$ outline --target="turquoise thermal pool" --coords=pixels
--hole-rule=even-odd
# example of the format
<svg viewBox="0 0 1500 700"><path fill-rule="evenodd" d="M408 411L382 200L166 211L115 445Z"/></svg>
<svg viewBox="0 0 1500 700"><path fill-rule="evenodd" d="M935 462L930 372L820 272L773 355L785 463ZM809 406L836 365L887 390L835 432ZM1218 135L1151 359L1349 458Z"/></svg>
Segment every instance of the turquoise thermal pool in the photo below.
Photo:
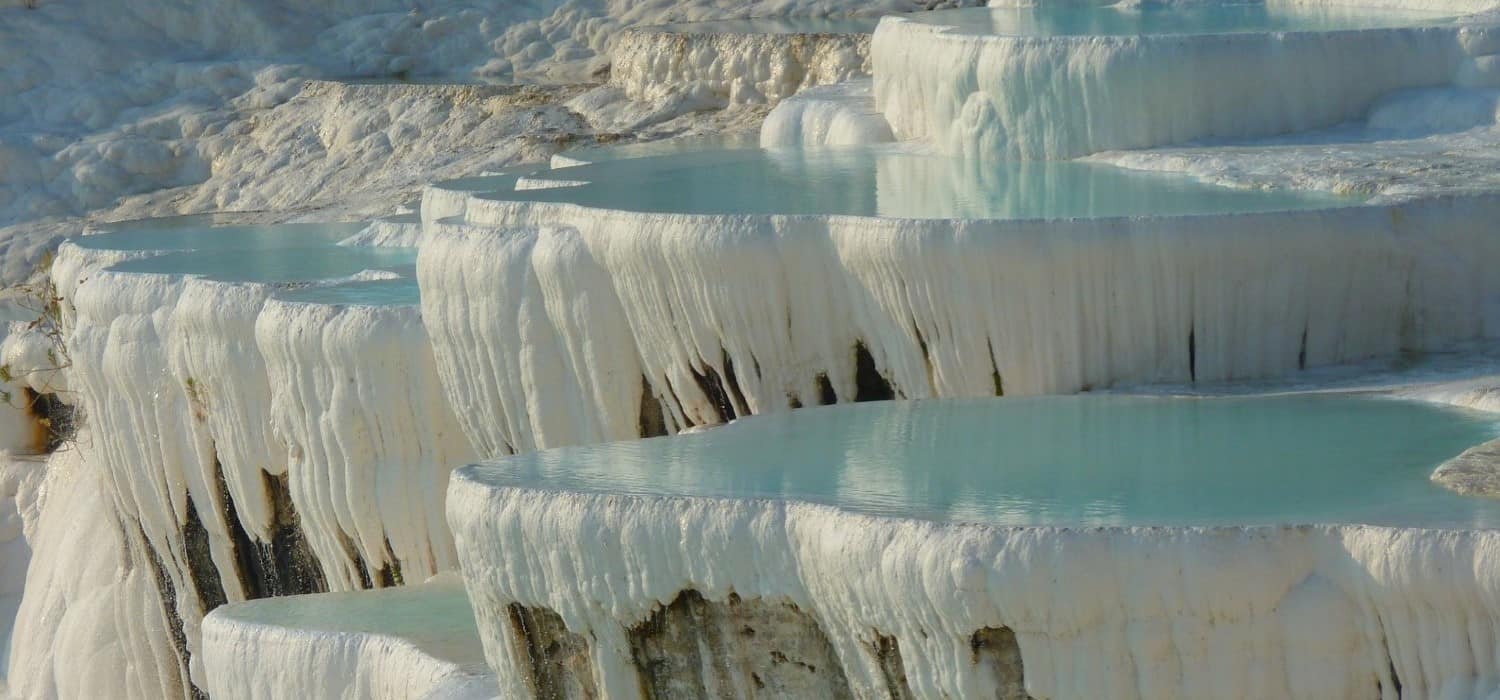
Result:
<svg viewBox="0 0 1500 700"><path fill-rule="evenodd" d="M82 248L98 250L268 250L291 247L331 246L341 240L357 233L367 225L363 222L256 225L214 225L211 217L175 217L166 219L145 220L112 226L108 232L76 238L73 242Z"/></svg>
<svg viewBox="0 0 1500 700"><path fill-rule="evenodd" d="M1153 4L1136 7L1076 4L1063 2L1020 8L975 8L921 13L910 17L912 21L949 27L962 34L1036 37L1162 35L1281 32L1321 32L1435 25L1452 21L1454 13L1404 9L1396 10L1351 7L1282 5L1271 3L1206 3L1201 5Z"/></svg>
<svg viewBox="0 0 1500 700"><path fill-rule="evenodd" d="M416 250L412 248L345 246L329 246L320 247L287 247L241 250L201 250L128 260L110 267L110 271L131 273L198 275L220 281L283 284L348 277L364 271L381 271L408 277L414 272Z"/></svg>
<svg viewBox="0 0 1500 700"><path fill-rule="evenodd" d="M698 434L537 452L468 468L471 477L494 486L625 494L791 500L827 504L866 514L1017 526L1254 525L1348 523L1434 527L1500 527L1500 502L1459 496L1429 482L1429 474L1442 462L1498 434L1494 417L1421 403L1356 395L1304 395L1246 398L1175 398L1098 395L1038 398L887 402L817 408L748 418Z"/></svg>
<svg viewBox="0 0 1500 700"><path fill-rule="evenodd" d="M595 163L716 150L752 149L759 147L759 134L755 132L743 132L734 134L718 134L698 136L687 136L643 142L572 149L558 154L559 158L586 163Z"/></svg>
<svg viewBox="0 0 1500 700"><path fill-rule="evenodd" d="M279 291L272 296L278 300L292 302L337 305L393 306L418 304L420 300L418 285L415 278L409 276L396 279L358 281L341 284L309 286Z"/></svg>
<svg viewBox="0 0 1500 700"><path fill-rule="evenodd" d="M74 240L80 247L97 250L144 251L165 251L162 255L126 260L107 269L127 273L193 275L228 282L287 284L347 277L370 270L410 279L414 274L416 254L415 248L352 246L341 246L336 243L363 230L364 222L217 226L205 217L177 217L131 223L107 232ZM370 290L342 294L362 294L373 291L374 297L391 296L384 286L376 285Z"/></svg>
<svg viewBox="0 0 1500 700"><path fill-rule="evenodd" d="M350 593L331 593L278 597L248 601L221 608L215 615L239 623L324 633L369 634L399 638L438 658L468 662L482 669L483 657L473 613L461 582L443 580L424 584Z"/></svg>
<svg viewBox="0 0 1500 700"><path fill-rule="evenodd" d="M1359 199L1314 192L1235 189L1208 184L1186 176L1134 171L1084 162L1018 161L978 164L897 146L801 150L742 149L705 151L599 163L538 173L531 180L584 181L587 185L497 192L485 196L491 199L571 203L598 208L661 213L732 214L847 215L910 218L1043 219L1095 217L1158 216L1255 212L1321 208L1359 203Z"/></svg>
<svg viewBox="0 0 1500 700"><path fill-rule="evenodd" d="M512 189L520 177L545 169L545 166L538 164L529 164L505 168L485 174L444 180L434 183L433 188L457 192L487 192Z"/></svg>

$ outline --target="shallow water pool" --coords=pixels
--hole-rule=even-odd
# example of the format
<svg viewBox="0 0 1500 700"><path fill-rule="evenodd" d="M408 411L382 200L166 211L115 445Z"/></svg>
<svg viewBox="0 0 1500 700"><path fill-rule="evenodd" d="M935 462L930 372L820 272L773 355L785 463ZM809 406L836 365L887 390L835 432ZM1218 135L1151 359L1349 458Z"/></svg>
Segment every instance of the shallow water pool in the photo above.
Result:
<svg viewBox="0 0 1500 700"><path fill-rule="evenodd" d="M338 305L389 306L414 305L421 302L416 278L409 276L395 279L358 281L340 284L310 286L280 291L274 294L273 298L283 301L303 303Z"/></svg>
<svg viewBox="0 0 1500 700"><path fill-rule="evenodd" d="M329 245L322 247L270 247L259 249L198 250L124 261L108 269L114 272L193 275L226 282L243 282L285 284L343 278L368 270L384 271L409 277L414 270L417 250L413 248L346 246Z"/></svg>
<svg viewBox="0 0 1500 700"><path fill-rule="evenodd" d="M144 220L113 225L105 232L73 239L73 243L83 248L98 250L240 250L331 245L358 232L369 224L363 222L254 225L214 225L213 215Z"/></svg>
<svg viewBox="0 0 1500 700"><path fill-rule="evenodd" d="M1019 161L979 163L930 153L907 145L889 145L801 150L730 149L702 151L616 161L538 172L528 182L587 181L587 185L493 192L491 199L573 203L598 208L660 213L850 215L913 218L1036 219L1234 213L1319 208L1359 203L1359 199L1314 192L1235 189L1205 183L1187 176L1127 170L1106 165L1073 161Z"/></svg>
<svg viewBox="0 0 1500 700"><path fill-rule="evenodd" d="M461 582L455 578L380 590L276 597L225 606L214 613L219 617L242 623L318 633L375 634L401 639L438 658L484 669L483 656L472 609Z"/></svg>
<svg viewBox="0 0 1500 700"><path fill-rule="evenodd" d="M828 504L869 514L1014 525L1245 525L1351 523L1444 527L1500 527L1500 502L1458 496L1428 481L1435 466L1498 433L1494 416L1414 402L1354 395L1313 395L1242 398L1171 398L1104 395L1036 398L889 402L817 408L749 418L699 434L539 452L490 463L475 470L481 480L497 485L616 493L797 500Z"/></svg>

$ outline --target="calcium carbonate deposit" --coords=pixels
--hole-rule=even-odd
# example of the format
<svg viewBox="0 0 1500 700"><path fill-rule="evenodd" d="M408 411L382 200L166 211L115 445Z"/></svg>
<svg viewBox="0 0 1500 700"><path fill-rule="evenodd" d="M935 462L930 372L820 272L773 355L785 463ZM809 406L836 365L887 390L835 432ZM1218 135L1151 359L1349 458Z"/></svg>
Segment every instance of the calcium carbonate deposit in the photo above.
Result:
<svg viewBox="0 0 1500 700"><path fill-rule="evenodd" d="M75 0L0 0L0 374L0 698L172 698L1142 698L1500 698L1500 241L1500 7L1489 0L1179 2L731 0L122 1L107 11Z"/></svg>

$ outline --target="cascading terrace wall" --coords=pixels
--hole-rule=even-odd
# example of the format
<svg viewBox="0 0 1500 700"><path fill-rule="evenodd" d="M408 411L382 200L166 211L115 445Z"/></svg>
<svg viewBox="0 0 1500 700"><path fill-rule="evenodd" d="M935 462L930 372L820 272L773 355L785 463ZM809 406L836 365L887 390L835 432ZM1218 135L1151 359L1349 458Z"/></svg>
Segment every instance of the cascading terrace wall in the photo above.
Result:
<svg viewBox="0 0 1500 700"><path fill-rule="evenodd" d="M258 596L406 583L455 566L454 549L441 515L448 471L473 457L679 431L752 413L849 400L1060 393L1127 382L1213 381L1286 375L1302 368L1446 347L1500 330L1500 282L1487 273L1500 248L1485 224L1500 215L1500 197L1476 196L1330 210L1219 216L1025 222L642 214L472 197L464 203L468 224L428 222L417 264L422 306L340 307L274 301L265 286L102 270L122 256L65 245L54 270L65 299L72 376L89 429L89 467L96 469L138 581L149 581L161 600L154 674L186 696L200 682L198 621L214 605ZM24 610L21 634L41 635Z"/></svg>
<svg viewBox="0 0 1500 700"><path fill-rule="evenodd" d="M512 488L490 484L473 469L456 471L449 494L450 515L487 657L507 696L527 697L537 688L607 687L610 697L641 698L658 673L689 689L695 681L733 695L737 683L801 681L795 696L882 698L1023 697L1056 698L1293 698L1306 699L1487 698L1500 689L1500 591L1496 587L1500 537L1493 531L1450 531L1352 526L1233 528L1005 528L866 516L816 504L746 499L670 498ZM643 663L642 638L683 612L717 608L737 621L720 646L702 645L703 664L665 662L660 670ZM547 657L533 659L516 620L517 611L558 622ZM736 673L761 661L747 653L761 644L781 645L790 660L763 677ZM833 653L809 654L808 637L825 637ZM698 620L688 638L714 639L712 625ZM771 619L755 608L790 611ZM758 629L752 638L739 631L744 623Z"/></svg>
<svg viewBox="0 0 1500 700"><path fill-rule="evenodd" d="M637 213L472 196L466 205L468 225L430 235L417 260L423 310L442 378L470 440L485 457L539 448L665 432L803 405L886 397L915 398L1066 393L1132 383L1214 382L1284 376L1313 367L1450 347L1500 333L1500 281L1488 272L1500 248L1487 223L1500 213L1500 197L1478 196L1307 211L1233 215L1049 221L951 221L799 216L716 216Z"/></svg>
<svg viewBox="0 0 1500 700"><path fill-rule="evenodd" d="M271 301L268 285L223 283L177 275L116 273L103 268L131 255L64 245L52 270L64 302L69 369L87 425L89 468L98 471L133 566L152 575L164 621L134 666L161 679L137 695L196 694L205 686L198 657L200 618L218 604L266 596L392 585L425 578L455 565L452 543L441 514L448 471L472 458L440 389L416 307L332 307ZM47 603L39 595L34 609L22 610L17 647L42 646L46 631L27 616L45 614ZM51 668L37 668L38 677L16 683L42 692Z"/></svg>
<svg viewBox="0 0 1500 700"><path fill-rule="evenodd" d="M1500 333L1500 282L1487 272L1500 247L1485 223L1500 217L1500 197L1474 196L1328 210L1218 216L1052 221L971 221L643 214L470 196L463 204L468 223L428 222L417 264L422 306L340 307L274 301L265 286L101 270L122 256L64 246L53 272L65 297L72 371L90 435L89 465L98 470L135 569L150 578L162 601L159 674L186 696L200 680L198 620L216 604L259 596L412 582L455 565L454 549L441 516L448 471L474 457L672 432L755 413L839 400L1061 393L1131 382L1203 382L1287 375L1309 367L1444 347Z"/></svg>
<svg viewBox="0 0 1500 700"><path fill-rule="evenodd" d="M1492 87L1498 78L1485 61L1500 48L1494 27L1456 26L1326 31L1183 35L1025 37L962 32L938 25L894 17L877 27L871 46L876 104L900 140L927 140L948 153L976 159L1067 159L1108 150L1137 149L1215 138L1243 139L1315 129L1362 117L1376 99L1397 89L1463 83ZM1480 3L1469 3L1461 8L1473 12Z"/></svg>

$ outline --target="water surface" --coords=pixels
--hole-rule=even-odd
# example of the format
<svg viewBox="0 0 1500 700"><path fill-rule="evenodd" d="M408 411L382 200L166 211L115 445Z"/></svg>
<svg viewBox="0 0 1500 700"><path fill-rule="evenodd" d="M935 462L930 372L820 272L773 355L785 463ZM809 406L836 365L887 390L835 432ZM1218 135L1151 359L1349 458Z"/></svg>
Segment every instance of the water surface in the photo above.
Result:
<svg viewBox="0 0 1500 700"><path fill-rule="evenodd" d="M322 247L273 247L253 249L210 249L176 253L124 261L108 269L116 272L193 275L226 282L285 284L343 278L368 270L408 276L414 272L416 248L326 245Z"/></svg>
<svg viewBox="0 0 1500 700"><path fill-rule="evenodd" d="M421 302L416 278L408 276L396 279L358 281L340 284L308 286L276 292L273 297L279 300L292 302L339 305L386 306L415 305Z"/></svg>
<svg viewBox="0 0 1500 700"><path fill-rule="evenodd" d="M1009 525L1247 525L1353 523L1465 528L1500 526L1500 502L1460 496L1430 483L1429 474L1442 462L1498 434L1495 416L1415 402L1349 395L1293 395L1276 397L1182 398L1098 395L1036 398L886 402L817 408L749 418L698 434L538 452L494 462L474 470L481 479L494 484L594 492L794 500L828 504L869 514Z"/></svg>
<svg viewBox="0 0 1500 700"><path fill-rule="evenodd" d="M106 232L76 238L72 241L82 248L100 250L265 250L295 246L304 247L331 245L367 227L367 222L248 225L215 225L213 215L143 220L110 225Z"/></svg>
<svg viewBox="0 0 1500 700"><path fill-rule="evenodd" d="M971 162L900 145L818 149L744 149L710 150L606 162L539 172L531 178L588 182L581 186L519 191L498 191L486 196L492 199L574 203L599 208L661 213L847 215L922 218L1052 219L1064 218L1236 213L1318 208L1359 203L1359 199L1305 191L1236 189L1209 184L1184 175L1129 170L1101 164L1072 161Z"/></svg>
<svg viewBox="0 0 1500 700"><path fill-rule="evenodd" d="M465 666L485 669L482 648L472 609L461 581L441 579L423 584L377 590L277 597L228 605L214 611L217 616L246 623L325 633L379 634L404 639L431 655Z"/></svg>

